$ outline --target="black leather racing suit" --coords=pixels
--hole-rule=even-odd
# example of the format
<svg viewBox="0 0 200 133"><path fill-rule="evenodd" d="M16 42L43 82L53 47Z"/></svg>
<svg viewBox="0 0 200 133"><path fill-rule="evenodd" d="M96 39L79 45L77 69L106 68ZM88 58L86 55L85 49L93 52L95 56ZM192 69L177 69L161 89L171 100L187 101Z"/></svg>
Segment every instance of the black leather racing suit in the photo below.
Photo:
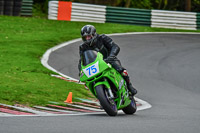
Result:
<svg viewBox="0 0 200 133"><path fill-rule="evenodd" d="M92 46L90 46L84 43L80 45L79 50L80 57L82 56L83 52L87 50L94 50L103 54L104 59L107 59L110 55L110 57L114 57L115 58L111 58L113 59L111 60L106 61L109 62L113 67L114 68L120 73L123 73L121 72L125 69L121 66L120 60L116 57L118 54L120 50L119 46L115 43L113 42L111 38L105 35L104 34L100 35L97 34L97 37L94 45ZM81 58L80 58L78 67L79 69L79 73L81 70Z"/></svg>
<svg viewBox="0 0 200 133"><path fill-rule="evenodd" d="M111 64L114 69L115 69L122 75L126 82L129 90L132 94L133 95L135 95L137 92L137 90L133 87L131 83L127 72L126 69L121 66L120 60L116 57L118 54L120 50L119 46L115 43L113 42L111 38L105 35L104 34L100 35L97 34L97 39L96 37L95 44L92 46L87 45L89 44L84 43L80 45L79 50L80 58L78 67L79 69L79 73L80 75L81 67L81 58L84 52L84 51L89 50L94 50L103 54L104 60L106 60L106 62Z"/></svg>

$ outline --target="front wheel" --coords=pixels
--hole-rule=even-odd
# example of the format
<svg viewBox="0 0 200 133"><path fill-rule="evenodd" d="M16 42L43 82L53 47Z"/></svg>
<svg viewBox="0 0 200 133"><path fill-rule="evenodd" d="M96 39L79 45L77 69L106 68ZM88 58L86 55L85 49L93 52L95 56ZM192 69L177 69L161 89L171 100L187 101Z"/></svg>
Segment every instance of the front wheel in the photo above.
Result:
<svg viewBox="0 0 200 133"><path fill-rule="evenodd" d="M108 90L102 85L99 85L95 87L98 100L99 100L101 105L106 112L109 116L116 116L117 114L117 107L115 102L114 99L111 99L108 94Z"/></svg>
<svg viewBox="0 0 200 133"><path fill-rule="evenodd" d="M122 109L125 114L134 114L135 113L137 109L136 102L134 98L134 97L131 99L131 103L126 107Z"/></svg>

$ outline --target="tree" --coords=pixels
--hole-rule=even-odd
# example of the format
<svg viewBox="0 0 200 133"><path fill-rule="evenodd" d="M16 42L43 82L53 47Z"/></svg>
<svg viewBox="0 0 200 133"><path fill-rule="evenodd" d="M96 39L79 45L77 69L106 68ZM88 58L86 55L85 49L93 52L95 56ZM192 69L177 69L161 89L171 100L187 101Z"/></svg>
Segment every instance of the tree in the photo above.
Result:
<svg viewBox="0 0 200 133"><path fill-rule="evenodd" d="M126 6L127 8L130 7L131 1L132 0L126 0L125 8Z"/></svg>
<svg viewBox="0 0 200 133"><path fill-rule="evenodd" d="M185 0L185 11L191 11L191 0Z"/></svg>
<svg viewBox="0 0 200 133"><path fill-rule="evenodd" d="M114 6L132 8L151 9L169 10L180 11L187 11L200 12L200 0L59 0L62 1L69 1L76 2L93 4L110 6ZM34 0L34 4L37 4L38 7L40 7L42 12L46 12L47 14L48 2L50 0Z"/></svg>

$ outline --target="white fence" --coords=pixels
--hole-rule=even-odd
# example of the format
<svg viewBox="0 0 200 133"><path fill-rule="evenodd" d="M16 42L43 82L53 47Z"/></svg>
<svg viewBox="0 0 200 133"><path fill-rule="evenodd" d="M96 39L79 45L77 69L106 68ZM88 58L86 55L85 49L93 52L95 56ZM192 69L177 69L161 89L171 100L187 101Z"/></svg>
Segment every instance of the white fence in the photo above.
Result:
<svg viewBox="0 0 200 133"><path fill-rule="evenodd" d="M71 16L71 21L83 21L90 22L105 23L106 19L105 14L106 16L106 6L102 6L89 4L74 3L73 1L72 5ZM57 20L58 15L59 1L50 1L49 4L49 9L48 14L49 12L48 19L50 19Z"/></svg>
<svg viewBox="0 0 200 133"><path fill-rule="evenodd" d="M188 12L169 11L153 10L152 9L151 23L151 27L159 27L166 28L181 29L196 30L197 27L196 22L196 13Z"/></svg>
<svg viewBox="0 0 200 133"><path fill-rule="evenodd" d="M58 10L58 1L49 1L48 10L48 19L57 20Z"/></svg>
<svg viewBox="0 0 200 133"><path fill-rule="evenodd" d="M55 1L49 1L49 6L48 17L49 19L58 20L63 20L59 18L62 17L60 18L67 16L66 18L68 18L65 20L72 21L81 21L90 22L105 23L106 21L106 6L95 5L91 4L84 4L80 3L68 2L68 6L62 4L67 2ZM151 13L149 17L151 22L151 27L169 28L178 29L182 29L195 30L200 27L197 26L197 21L199 21L200 19L197 19L197 13L193 12L187 12L173 11L153 10L149 10ZM119 16L122 18L126 18L126 14L123 15L125 16ZM122 11L123 8L119 8L119 12ZM67 13L65 9L69 9L67 11ZM136 9L139 11L140 13L140 9ZM113 19L115 18L117 16L114 16ZM107 18L107 19L111 19L113 18ZM132 18L134 18L133 15Z"/></svg>
<svg viewBox="0 0 200 133"><path fill-rule="evenodd" d="M94 22L105 23L106 19L105 14L106 16L106 6L101 6L88 4L72 3L71 22L72 21L79 21Z"/></svg>

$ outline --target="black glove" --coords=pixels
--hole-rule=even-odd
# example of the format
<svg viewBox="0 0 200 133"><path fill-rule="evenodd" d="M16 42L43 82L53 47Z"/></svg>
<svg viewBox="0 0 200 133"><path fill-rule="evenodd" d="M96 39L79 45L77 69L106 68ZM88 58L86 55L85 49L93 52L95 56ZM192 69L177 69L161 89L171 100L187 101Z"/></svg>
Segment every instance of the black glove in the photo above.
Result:
<svg viewBox="0 0 200 133"><path fill-rule="evenodd" d="M114 61L116 58L116 56L109 56L105 59L103 60L107 63Z"/></svg>

